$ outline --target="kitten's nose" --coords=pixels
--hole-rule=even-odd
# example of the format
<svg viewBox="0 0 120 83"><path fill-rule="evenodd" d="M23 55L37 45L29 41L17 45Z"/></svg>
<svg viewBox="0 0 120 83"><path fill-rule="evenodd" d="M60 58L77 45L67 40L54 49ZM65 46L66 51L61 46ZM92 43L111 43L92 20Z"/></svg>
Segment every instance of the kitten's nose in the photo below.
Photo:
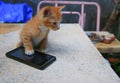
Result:
<svg viewBox="0 0 120 83"><path fill-rule="evenodd" d="M57 25L57 23L55 22L52 23L55 25Z"/></svg>

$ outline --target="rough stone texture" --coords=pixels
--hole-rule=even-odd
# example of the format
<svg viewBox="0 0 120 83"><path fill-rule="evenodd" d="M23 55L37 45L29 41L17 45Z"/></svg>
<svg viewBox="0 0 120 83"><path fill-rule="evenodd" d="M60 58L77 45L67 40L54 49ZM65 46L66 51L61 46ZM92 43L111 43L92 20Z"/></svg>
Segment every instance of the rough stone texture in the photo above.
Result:
<svg viewBox="0 0 120 83"><path fill-rule="evenodd" d="M42 71L34 68L30 66L24 64L8 58L5 55L5 53L15 48L15 46L19 39L18 35L19 31L6 34L0 35L0 83L120 83L120 79L119 78L112 69L107 61L103 58L99 52L92 43L79 26L80 25L71 24L62 24L60 30L55 32L51 31L49 35L48 51L46 52L49 54L56 56L57 60L51 65L49 67Z"/></svg>

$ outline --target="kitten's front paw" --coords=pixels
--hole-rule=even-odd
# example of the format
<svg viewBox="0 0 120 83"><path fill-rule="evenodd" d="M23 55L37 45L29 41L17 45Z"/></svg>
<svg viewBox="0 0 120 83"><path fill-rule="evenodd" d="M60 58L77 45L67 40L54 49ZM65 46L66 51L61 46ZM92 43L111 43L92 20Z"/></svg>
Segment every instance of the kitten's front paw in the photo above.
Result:
<svg viewBox="0 0 120 83"><path fill-rule="evenodd" d="M29 55L33 55L34 54L34 50L25 50L25 54Z"/></svg>

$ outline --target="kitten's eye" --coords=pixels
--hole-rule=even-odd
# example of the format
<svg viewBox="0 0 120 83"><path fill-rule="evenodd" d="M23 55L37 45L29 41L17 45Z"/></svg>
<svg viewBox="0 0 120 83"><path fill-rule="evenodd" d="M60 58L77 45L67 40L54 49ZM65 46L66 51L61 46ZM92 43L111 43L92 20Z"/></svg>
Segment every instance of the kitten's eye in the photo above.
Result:
<svg viewBox="0 0 120 83"><path fill-rule="evenodd" d="M57 23L55 22L53 22L53 25L57 25Z"/></svg>

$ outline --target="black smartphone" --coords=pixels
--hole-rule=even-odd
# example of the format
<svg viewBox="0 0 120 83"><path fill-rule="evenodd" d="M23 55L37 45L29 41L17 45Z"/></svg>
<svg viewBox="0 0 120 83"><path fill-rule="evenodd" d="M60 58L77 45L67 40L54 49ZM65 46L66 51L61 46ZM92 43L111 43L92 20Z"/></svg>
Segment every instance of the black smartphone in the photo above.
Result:
<svg viewBox="0 0 120 83"><path fill-rule="evenodd" d="M56 60L56 57L48 54L37 52L39 51L35 51L35 53L33 55L29 56L25 54L25 52L24 47L21 47L17 48L13 50L6 53L6 56L13 59L26 64L41 70L44 70L46 68Z"/></svg>

